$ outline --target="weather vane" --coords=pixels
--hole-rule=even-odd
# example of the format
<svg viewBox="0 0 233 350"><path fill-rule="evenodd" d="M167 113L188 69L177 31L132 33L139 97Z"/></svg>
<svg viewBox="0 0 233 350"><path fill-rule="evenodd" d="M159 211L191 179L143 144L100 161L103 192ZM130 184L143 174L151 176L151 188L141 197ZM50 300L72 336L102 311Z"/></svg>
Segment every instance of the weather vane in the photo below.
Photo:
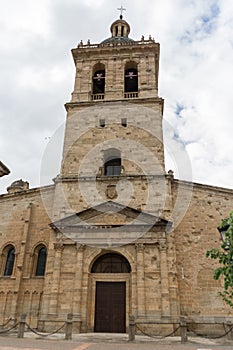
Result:
<svg viewBox="0 0 233 350"><path fill-rule="evenodd" d="M121 7L116 10L119 10L121 13L120 18L124 17L123 16L123 11L127 11L126 10L121 4Z"/></svg>

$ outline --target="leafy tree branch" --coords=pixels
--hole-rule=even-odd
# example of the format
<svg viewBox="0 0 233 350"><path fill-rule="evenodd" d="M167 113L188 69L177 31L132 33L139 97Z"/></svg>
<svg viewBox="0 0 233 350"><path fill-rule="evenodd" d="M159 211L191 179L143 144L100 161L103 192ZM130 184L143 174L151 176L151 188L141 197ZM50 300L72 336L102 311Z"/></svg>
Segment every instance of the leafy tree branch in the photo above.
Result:
<svg viewBox="0 0 233 350"><path fill-rule="evenodd" d="M218 280L222 276L224 280L224 291L219 293L223 300L229 305L233 308L233 211L231 211L229 215L226 219L222 220L221 224L219 227L220 230L224 231L225 236L220 248L221 249L213 248L206 252L206 257L213 259L217 259L220 266L216 270L215 268L213 279Z"/></svg>

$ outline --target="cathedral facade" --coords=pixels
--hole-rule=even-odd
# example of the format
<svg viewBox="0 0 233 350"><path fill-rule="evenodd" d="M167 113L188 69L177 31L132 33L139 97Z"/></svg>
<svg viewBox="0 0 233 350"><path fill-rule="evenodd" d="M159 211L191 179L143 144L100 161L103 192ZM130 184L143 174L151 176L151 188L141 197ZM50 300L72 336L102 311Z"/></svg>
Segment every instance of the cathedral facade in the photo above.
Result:
<svg viewBox="0 0 233 350"><path fill-rule="evenodd" d="M221 241L217 228L233 207L233 190L205 185L175 179L172 171L165 172L163 133L163 111L164 101L158 94L159 53L161 47L151 37L137 41L130 38L130 25L121 17L111 25L111 36L99 44L81 43L72 52L76 70L74 89L70 102L65 105L67 114L61 170L53 185L31 189L28 183L22 180L16 181L9 186L6 194L0 195L0 326L11 318L18 320L24 312L31 326L43 331L55 330L63 323L69 313L73 313L74 329L79 332L126 332L129 325L129 315L134 315L137 321L145 325L166 321L176 322L182 314L195 323L202 318L215 317L233 320L233 311L224 304L218 294L222 287L221 281L213 281L213 272L216 266L205 257L205 251L214 246L218 247Z"/></svg>

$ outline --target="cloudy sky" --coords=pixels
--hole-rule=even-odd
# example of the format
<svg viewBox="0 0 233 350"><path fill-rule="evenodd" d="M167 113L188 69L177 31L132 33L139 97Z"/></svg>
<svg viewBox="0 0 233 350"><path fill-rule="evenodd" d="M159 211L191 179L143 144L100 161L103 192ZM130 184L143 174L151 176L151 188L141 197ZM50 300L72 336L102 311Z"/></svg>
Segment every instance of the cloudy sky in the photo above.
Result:
<svg viewBox="0 0 233 350"><path fill-rule="evenodd" d="M92 43L97 43L108 37L110 24L119 16L117 9L122 4L127 10L123 16L131 25L130 37L136 40L151 35L161 44L159 95L165 99L164 119L165 123L165 142L184 149L189 156L192 166L192 175L179 172L167 155L166 162L166 170L173 169L176 177L205 184L233 188L233 144L232 140L233 128L233 0L126 0L122 1L108 0L42 0L38 1L26 0L0 0L1 7L0 24L0 158L11 170L10 175L0 179L0 193L5 192L6 187L15 180L21 179L29 181L31 187L37 187L41 185L40 171L44 153L53 135L58 134L57 141L53 146L54 154L54 163L51 168L51 181L59 173L59 159L62 147L62 129L65 119L64 103L70 100L74 79L74 66L70 51L82 39L85 43L89 38Z"/></svg>

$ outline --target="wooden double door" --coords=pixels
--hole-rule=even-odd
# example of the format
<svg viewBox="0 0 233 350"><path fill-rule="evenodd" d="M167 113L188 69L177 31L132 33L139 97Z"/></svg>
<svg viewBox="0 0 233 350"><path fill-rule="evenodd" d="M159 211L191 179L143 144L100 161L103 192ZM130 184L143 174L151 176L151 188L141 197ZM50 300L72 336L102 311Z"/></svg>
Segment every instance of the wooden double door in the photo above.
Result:
<svg viewBox="0 0 233 350"><path fill-rule="evenodd" d="M126 333L126 282L96 282L96 287L95 310L95 318L94 331L97 332Z"/></svg>

